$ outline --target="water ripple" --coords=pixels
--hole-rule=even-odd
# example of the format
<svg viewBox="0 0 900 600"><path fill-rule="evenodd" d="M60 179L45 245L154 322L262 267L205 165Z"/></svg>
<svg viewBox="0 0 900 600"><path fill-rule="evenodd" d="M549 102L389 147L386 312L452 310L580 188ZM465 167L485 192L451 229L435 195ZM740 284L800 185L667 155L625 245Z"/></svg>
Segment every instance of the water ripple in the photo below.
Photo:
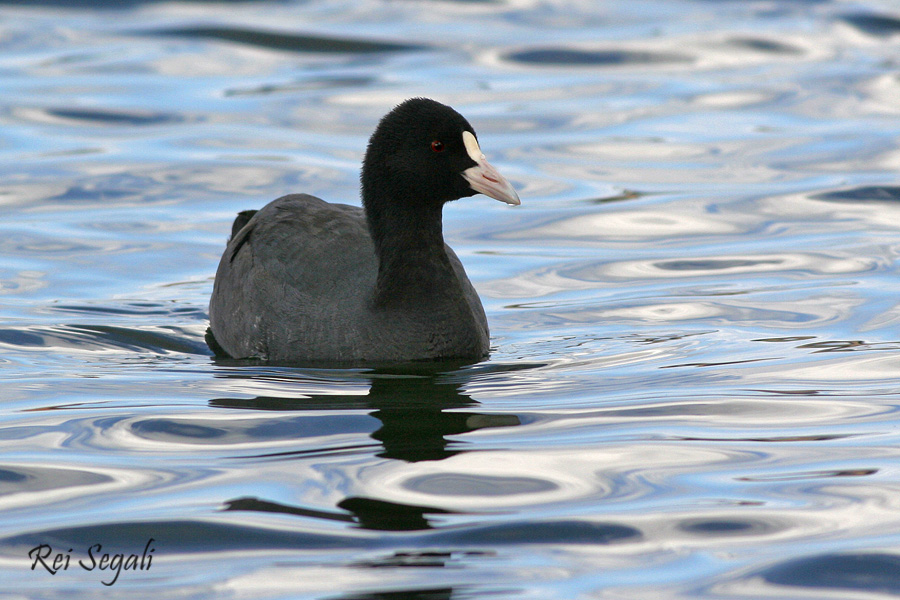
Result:
<svg viewBox="0 0 900 600"><path fill-rule="evenodd" d="M179 123L185 120L184 115L174 114L156 113L148 111L117 109L85 108L26 108L14 109L13 114L17 119L38 123L83 126L133 127L143 127Z"/></svg>
<svg viewBox="0 0 900 600"><path fill-rule="evenodd" d="M12 348L37 350L62 349L86 352L99 352L113 350L125 350L133 352L146 352L165 353L170 352L194 354L209 356L211 352L203 340L197 340L194 333L186 329L172 326L134 328L92 324L78 325L72 325L44 327L38 326L0 329L0 344Z"/></svg>
<svg viewBox="0 0 900 600"><path fill-rule="evenodd" d="M817 200L840 202L893 202L900 201L900 186L861 186L837 191L819 193L811 196L812 199Z"/></svg>
<svg viewBox="0 0 900 600"><path fill-rule="evenodd" d="M137 493L145 490L159 488L177 479L170 473L140 469L124 469L120 467L109 467L93 464L88 468L33 465L11 465L7 463L0 466L0 508L11 511L27 509L38 501L46 506L53 505L61 506L75 502L104 497L113 497L125 493Z"/></svg>
<svg viewBox="0 0 900 600"><path fill-rule="evenodd" d="M145 33L151 35L184 37L194 39L210 39L248 45L256 47L291 52L353 54L410 51L419 51L428 47L426 45L356 39L345 37L334 37L319 35L306 35L233 26L203 26L201 27L182 27L156 30Z"/></svg>
<svg viewBox="0 0 900 600"><path fill-rule="evenodd" d="M893 554L870 552L828 554L806 557L784 561L761 571L758 575L769 584L818 590L834 590L863 591L869 594L873 593L900 594L900 556Z"/></svg>
<svg viewBox="0 0 900 600"><path fill-rule="evenodd" d="M10 508L10 502L21 505L29 503L21 495L26 494L35 496L42 493L45 497L49 496L48 492L52 491L54 496L62 490L107 484L113 482L114 478L107 474L91 470L64 469L38 466L16 466L5 464L0 467L0 503L6 508ZM20 495L18 498L10 498L15 495Z"/></svg>
<svg viewBox="0 0 900 600"><path fill-rule="evenodd" d="M0 321L0 558L5 586L24 598L92 599L105 589L96 573L31 571L26 552L38 544L139 553L151 536L159 542L151 572L123 572L117 588L138 596L398 598L530 597L765 598L896 595L898 494L900 189L897 10L821 0L630 2L503 1L392 3L379 0L212 2L0 0L1 168ZM516 210L476 200L448 204L444 230L482 297L492 329L492 357L481 362L342 369L213 359L203 340L213 274L234 214L286 193L305 190L335 201L358 201L358 168L368 134L392 104L413 95L430 95L461 110L524 199Z"/></svg>
<svg viewBox="0 0 900 600"><path fill-rule="evenodd" d="M687 63L692 62L692 57L671 53L659 53L643 51L616 49L598 50L585 50L566 48L545 48L519 51L505 55L506 60L517 63L556 66L610 66L633 65L647 65Z"/></svg>
<svg viewBox="0 0 900 600"><path fill-rule="evenodd" d="M759 37L742 36L729 38L726 43L737 48L746 49L753 51L765 53L788 55L801 55L805 53L804 49L797 46L780 41Z"/></svg>
<svg viewBox="0 0 900 600"><path fill-rule="evenodd" d="M865 13L858 13L856 14L845 15L842 19L864 33L880 37L889 37L895 35L900 34L900 17L885 14Z"/></svg>
<svg viewBox="0 0 900 600"><path fill-rule="evenodd" d="M732 276L751 273L782 273L796 276L813 275L841 275L871 271L881 265L874 258L854 256L832 256L822 253L776 253L774 254L704 257L648 261L623 261L612 263L591 264L565 271L564 276L583 281L604 281L610 279L628 279L698 277L707 276L711 274Z"/></svg>
<svg viewBox="0 0 900 600"><path fill-rule="evenodd" d="M508 229L492 234L492 238L505 241L512 241L538 238L547 241L564 241L569 245L587 243L599 244L622 240L634 241L643 240L670 240L686 236L738 234L753 226L752 222L739 225L726 217L665 210L638 209L627 211L610 212L606 211L546 219L522 228Z"/></svg>

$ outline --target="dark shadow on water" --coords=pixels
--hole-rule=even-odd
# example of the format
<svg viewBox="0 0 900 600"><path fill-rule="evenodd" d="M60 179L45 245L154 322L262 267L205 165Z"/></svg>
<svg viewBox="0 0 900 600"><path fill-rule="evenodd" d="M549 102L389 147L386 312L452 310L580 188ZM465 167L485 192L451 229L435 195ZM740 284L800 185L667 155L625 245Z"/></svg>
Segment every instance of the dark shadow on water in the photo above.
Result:
<svg viewBox="0 0 900 600"><path fill-rule="evenodd" d="M377 78L370 76L324 76L322 77L309 77L288 83L278 84L265 84L256 86L231 88L224 91L225 97L262 96L283 93L292 93L303 91L330 89L346 89L367 87L377 82Z"/></svg>
<svg viewBox="0 0 900 600"><path fill-rule="evenodd" d="M57 108L55 109L45 109L43 113L52 118L84 125L94 125L115 126L136 127L177 123L185 120L180 116L172 114L137 111L128 111L120 109L111 110L80 108Z"/></svg>
<svg viewBox="0 0 900 600"><path fill-rule="evenodd" d="M850 477L866 477L874 475L878 473L880 469L872 468L861 468L857 469L840 469L809 471L804 471L780 474L763 474L751 476L736 477L735 481L762 482L807 481L811 479L841 478Z"/></svg>
<svg viewBox="0 0 900 600"><path fill-rule="evenodd" d="M693 62L693 57L672 53L666 53L617 49L601 50L588 50L564 48L544 48L540 49L523 50L507 54L504 59L511 62L533 65L560 66L590 66L653 65L687 63Z"/></svg>
<svg viewBox="0 0 900 600"><path fill-rule="evenodd" d="M433 528L428 519L428 515L439 514L453 514L449 511L435 507L404 504L363 497L349 497L342 500L336 506L344 512L316 510L263 500L253 497L245 497L225 502L224 511L243 511L284 514L343 522L355 524L358 528L381 531L419 531Z"/></svg>
<svg viewBox="0 0 900 600"><path fill-rule="evenodd" d="M785 262L781 259L750 260L752 259L720 259L710 258L708 259L678 260L672 260L660 261L653 263L653 266L662 270L675 271L710 271L741 268L750 268L760 266L779 265Z"/></svg>
<svg viewBox="0 0 900 600"><path fill-rule="evenodd" d="M768 39L755 37L733 37L726 43L730 46L771 54L788 55L801 55L805 53L802 49L792 45Z"/></svg>
<svg viewBox="0 0 900 600"><path fill-rule="evenodd" d="M439 527L428 519L432 515L453 515L458 513L435 507L404 504L362 497L348 497L336 505L345 512L326 511L282 504L251 497L242 497L226 502L223 511L242 511L280 514L350 523L357 528L373 531L406 532L422 532L422 545L463 547L532 544L571 544L602 545L640 540L643 533L632 527L620 524L577 520L515 521L506 523L482 525L474 524L464 527Z"/></svg>
<svg viewBox="0 0 900 600"><path fill-rule="evenodd" d="M716 519L700 518L683 520L678 526L679 530L697 537L706 537L720 539L724 538L757 536L782 532L786 527L775 522L762 519L744 518L720 518Z"/></svg>
<svg viewBox="0 0 900 600"><path fill-rule="evenodd" d="M604 204L620 202L624 201L637 200L646 196L650 196L652 194L627 189L623 189L620 193L610 196L586 199L584 202L591 204Z"/></svg>
<svg viewBox="0 0 900 600"><path fill-rule="evenodd" d="M362 592L345 594L338 596L328 596L322 600L452 600L454 597L454 588L450 588L431 588L409 589L385 591ZM466 597L473 597L468 595Z"/></svg>
<svg viewBox="0 0 900 600"><path fill-rule="evenodd" d="M451 511L433 507L403 504L364 497L349 497L338 503L338 507L351 513L354 517L360 528L372 530L397 531L408 531L430 529L431 525L425 515L434 514L451 514Z"/></svg>
<svg viewBox="0 0 900 600"><path fill-rule="evenodd" d="M281 51L309 53L358 54L424 50L428 47L423 45L355 39L347 37L333 37L261 30L231 26L202 26L198 27L183 27L142 32L148 35L179 37L222 41Z"/></svg>
<svg viewBox="0 0 900 600"><path fill-rule="evenodd" d="M336 394L304 395L291 398L262 396L255 398L223 398L211 400L209 405L219 408L258 410L299 411L366 408L374 411L370 414L381 422L381 427L369 435L383 447L377 456L411 462L445 459L460 452L459 443L451 443L446 437L486 428L515 426L520 424L516 416L485 414L458 410L477 406L477 402L463 392L465 378L460 379L462 362L441 362L437 363L415 363L381 368L364 373L348 371L356 380L370 384L368 395L350 394ZM252 379L260 374L254 369L232 369L223 373L224 377ZM239 363L246 361L219 361L219 365Z"/></svg>
<svg viewBox="0 0 900 600"><path fill-rule="evenodd" d="M816 200L840 202L895 202L900 201L900 186L862 186L835 191L822 193L811 196L811 199Z"/></svg>
<svg viewBox="0 0 900 600"><path fill-rule="evenodd" d="M346 371L342 375L354 381L364 381L371 385L367 395L312 395L290 398L260 397L249 399L217 399L210 402L210 406L246 410L307 411L345 409L372 409L371 416L381 421L381 427L368 435L382 447L377 456L409 462L441 460L465 450L461 442L450 442L446 437L490 427L507 427L519 425L519 419L513 415L481 414L467 409L479 404L461 390L475 370L508 369L512 367L485 363L476 366L454 363L415 363L381 368L363 373ZM226 501L224 510L272 513L350 523L358 528L377 531L411 532L434 530L433 517L455 513L435 506L405 504L368 497L349 496L336 503L336 510L311 509L249 496ZM266 372L261 369L233 369L223 372L224 377L253 378L266 373L299 374L298 370L277 371L268 366ZM495 542L516 533L525 537L540 531L530 529L535 525L519 523L506 532L486 535ZM499 478L494 485L516 485L518 491L524 485L552 484L538 480L531 482L504 482ZM252 458L292 459L301 453L289 452ZM441 533L458 543L469 534L453 531ZM473 543L484 542L478 528L465 530L475 536ZM606 528L603 538L617 538L621 532ZM306 371L311 375L323 376L323 372ZM441 485L430 481L421 485ZM336 417L332 415L328 419L334 423ZM513 493L504 488L501 492Z"/></svg>
<svg viewBox="0 0 900 600"><path fill-rule="evenodd" d="M873 593L900 594L900 555L873 552L850 554L827 554L784 561L761 572L762 578L769 583L782 586L835 590L855 590Z"/></svg>
<svg viewBox="0 0 900 600"><path fill-rule="evenodd" d="M361 560L353 563L354 567L374 568L421 567L426 567L430 568L452 566L463 558L469 559L490 558L496 556L496 552L492 551L470 550L455 550L451 551L431 550L423 550L421 551L397 551L378 558Z"/></svg>
<svg viewBox="0 0 900 600"><path fill-rule="evenodd" d="M797 349L812 350L813 354L842 352L882 352L887 351L894 352L900 349L900 341L872 342L858 340L822 340L795 345ZM764 338L756 339L751 341L757 342L778 343L804 341L817 338L814 336L784 336L786 337Z"/></svg>
<svg viewBox="0 0 900 600"><path fill-rule="evenodd" d="M900 17L867 13L862 13L858 14L843 16L843 20L862 32L875 36L884 37L900 34Z"/></svg>
<svg viewBox="0 0 900 600"><path fill-rule="evenodd" d="M808 442L826 442L856 437L854 434L812 434L808 435L793 435L761 437L745 437L737 436L732 438L722 437L676 436L672 438L683 441L700 442L741 442L764 443L785 443Z"/></svg>

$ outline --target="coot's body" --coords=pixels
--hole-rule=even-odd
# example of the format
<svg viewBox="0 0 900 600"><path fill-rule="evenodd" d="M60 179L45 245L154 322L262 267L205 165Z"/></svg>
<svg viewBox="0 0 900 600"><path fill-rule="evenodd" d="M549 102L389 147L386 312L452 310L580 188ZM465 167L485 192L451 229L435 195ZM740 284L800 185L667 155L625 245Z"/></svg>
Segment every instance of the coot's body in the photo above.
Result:
<svg viewBox="0 0 900 600"><path fill-rule="evenodd" d="M257 212L244 211L235 221L232 237L219 264L210 305L210 328L217 351L235 358L259 358L281 362L385 362L457 358L478 359L488 354L489 336L486 318L480 301L455 253L442 241L441 212L444 202L481 192L511 204L519 204L515 191L484 159L470 125L454 110L429 99L408 100L384 117L370 140L361 176L364 209L328 202L301 193L277 199Z"/></svg>

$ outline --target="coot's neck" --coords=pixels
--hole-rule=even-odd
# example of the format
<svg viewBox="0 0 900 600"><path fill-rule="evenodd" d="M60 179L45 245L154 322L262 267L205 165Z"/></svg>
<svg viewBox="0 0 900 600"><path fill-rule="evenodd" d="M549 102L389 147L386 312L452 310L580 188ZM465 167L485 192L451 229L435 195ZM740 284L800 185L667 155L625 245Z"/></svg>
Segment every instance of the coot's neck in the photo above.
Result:
<svg viewBox="0 0 900 600"><path fill-rule="evenodd" d="M398 305L408 303L420 303L432 297L437 297L447 293L458 283L445 249L442 231L442 203L415 201L406 201L393 197L388 205L367 200L365 207L370 231L375 247L379 268L373 300L377 306Z"/></svg>

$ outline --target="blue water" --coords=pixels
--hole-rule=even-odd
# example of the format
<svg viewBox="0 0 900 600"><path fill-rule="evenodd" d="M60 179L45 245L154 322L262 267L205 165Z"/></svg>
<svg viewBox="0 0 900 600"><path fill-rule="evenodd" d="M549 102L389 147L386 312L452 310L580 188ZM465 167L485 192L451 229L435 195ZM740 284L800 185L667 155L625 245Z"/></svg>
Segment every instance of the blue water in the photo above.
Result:
<svg viewBox="0 0 900 600"><path fill-rule="evenodd" d="M17 598L210 598L360 600L508 598L711 599L874 598L900 596L900 9L893 1L433 1L84 2L0 1L0 576L5 592ZM514 209L478 196L446 207L445 232L482 297L492 329L492 356L480 364L373 370L303 369L213 361L203 339L212 279L235 213L293 191L358 204L358 165L373 125L394 103L423 94L455 106L474 125L487 155L516 186L524 203ZM54 576L28 553L42 545L61 567ZM131 569L99 569L104 552Z"/></svg>

